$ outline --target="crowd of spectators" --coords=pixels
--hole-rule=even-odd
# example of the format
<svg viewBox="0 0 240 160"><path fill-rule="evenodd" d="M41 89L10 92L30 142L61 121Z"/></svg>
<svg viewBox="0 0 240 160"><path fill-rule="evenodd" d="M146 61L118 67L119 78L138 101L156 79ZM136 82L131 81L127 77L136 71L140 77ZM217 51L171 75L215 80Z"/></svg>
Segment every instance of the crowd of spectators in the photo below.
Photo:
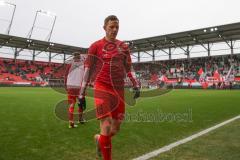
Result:
<svg viewBox="0 0 240 160"><path fill-rule="evenodd" d="M62 71L60 70L64 69L63 64L58 63L38 62L38 61L18 60L14 61L13 59L0 59L0 80L3 81L12 81L31 82L46 82L51 78L62 78L64 75Z"/></svg>
<svg viewBox="0 0 240 160"><path fill-rule="evenodd" d="M213 76L216 71L217 70L219 74L223 76L227 75L228 71L230 70L231 66L233 66L231 74L236 76L240 74L240 55L228 55L224 56L221 56L205 57L186 59L181 59L162 61L140 63L136 63L132 65L135 67L133 67L139 79L149 80L154 76L158 75L156 76L160 77L164 75L168 78L177 78L192 79L196 79L200 78L198 73L201 68L206 75L210 77Z"/></svg>
<svg viewBox="0 0 240 160"><path fill-rule="evenodd" d="M231 74L235 76L240 76L240 55L226 55L224 56L202 57L198 58L184 59L161 61L152 62L136 63L133 64L133 68L137 75L138 79L145 80L151 80L160 78L163 75L169 79L178 78L182 78L192 80L198 80L199 76L199 71L201 67L206 76L212 77L216 69L222 77L227 74L232 65L232 70ZM3 59L0 58L0 81L10 81L33 82L48 82L49 78L54 79L64 78L65 70L66 69L65 64L34 61L24 60Z"/></svg>

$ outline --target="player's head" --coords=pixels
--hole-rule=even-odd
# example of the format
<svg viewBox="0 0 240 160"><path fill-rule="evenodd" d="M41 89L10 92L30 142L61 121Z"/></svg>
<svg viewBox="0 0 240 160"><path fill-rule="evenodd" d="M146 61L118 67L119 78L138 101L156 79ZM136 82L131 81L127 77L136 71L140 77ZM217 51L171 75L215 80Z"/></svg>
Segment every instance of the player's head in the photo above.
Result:
<svg viewBox="0 0 240 160"><path fill-rule="evenodd" d="M76 62L76 60L80 60L80 52L74 52L73 54L73 58Z"/></svg>
<svg viewBox="0 0 240 160"><path fill-rule="evenodd" d="M109 15L111 16L106 17L104 21L104 25L103 27L106 33L106 38L111 41L114 41L116 38L118 33L119 27L119 22L118 18L114 15Z"/></svg>

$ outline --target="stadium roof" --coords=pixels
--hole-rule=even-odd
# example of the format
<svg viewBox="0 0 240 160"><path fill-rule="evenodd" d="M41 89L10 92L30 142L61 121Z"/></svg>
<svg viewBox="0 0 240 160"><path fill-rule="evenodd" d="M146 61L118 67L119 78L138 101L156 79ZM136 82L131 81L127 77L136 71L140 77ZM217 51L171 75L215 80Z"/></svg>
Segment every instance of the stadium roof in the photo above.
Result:
<svg viewBox="0 0 240 160"><path fill-rule="evenodd" d="M163 35L152 37L145 38L126 41L129 45L133 53L136 52L144 52L148 51L161 50L170 55L172 53L168 53L162 49L173 48L180 48L187 53L188 49L182 47L194 45L201 45L207 50L211 50L203 44L206 44L220 42L226 42L230 48L233 48L232 41L240 39L240 21L239 23L235 23L205 28L176 33ZM0 34L0 47L3 46L11 47L21 49L17 52L20 52L24 49L47 52L63 54L68 54L70 55L75 52L79 51L85 53L87 52L87 48L83 48L74 46L60 44L51 42L25 38L9 35Z"/></svg>
<svg viewBox="0 0 240 160"><path fill-rule="evenodd" d="M232 23L234 24L230 24L204 28L182 32L164 35L152 37L133 40L128 41L129 44L131 48L132 52L136 52L147 51L163 49L176 47L180 47L195 45L201 45L209 43L224 42L230 43L228 41L236 40L240 40L240 23Z"/></svg>
<svg viewBox="0 0 240 160"><path fill-rule="evenodd" d="M32 39L25 38L9 35L0 34L0 46L12 47L15 48L33 50L46 52L59 53L71 54L74 52L80 52L78 51L85 53L87 50L87 48L84 48L66 45L50 42Z"/></svg>

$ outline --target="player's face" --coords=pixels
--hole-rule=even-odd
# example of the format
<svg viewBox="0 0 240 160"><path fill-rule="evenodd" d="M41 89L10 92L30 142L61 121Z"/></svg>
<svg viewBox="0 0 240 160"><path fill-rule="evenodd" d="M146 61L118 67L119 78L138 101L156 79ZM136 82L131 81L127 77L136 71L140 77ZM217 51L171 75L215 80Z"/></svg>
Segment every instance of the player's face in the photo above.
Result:
<svg viewBox="0 0 240 160"><path fill-rule="evenodd" d="M112 20L108 21L106 25L104 27L106 34L106 38L111 41L114 41L116 38L118 33L119 27L119 22L115 20L116 21L110 21Z"/></svg>
<svg viewBox="0 0 240 160"><path fill-rule="evenodd" d="M79 61L80 59L80 55L75 55L74 58L75 61Z"/></svg>

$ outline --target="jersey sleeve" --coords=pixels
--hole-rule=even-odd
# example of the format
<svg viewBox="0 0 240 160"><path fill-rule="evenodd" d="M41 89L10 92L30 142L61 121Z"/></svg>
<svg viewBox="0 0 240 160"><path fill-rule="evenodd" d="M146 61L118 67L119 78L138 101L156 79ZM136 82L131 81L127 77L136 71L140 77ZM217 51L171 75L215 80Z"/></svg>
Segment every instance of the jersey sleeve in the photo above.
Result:
<svg viewBox="0 0 240 160"><path fill-rule="evenodd" d="M86 68L90 68L95 64L96 60L97 49L97 45L94 43L89 47L87 57L85 61L84 66Z"/></svg>

